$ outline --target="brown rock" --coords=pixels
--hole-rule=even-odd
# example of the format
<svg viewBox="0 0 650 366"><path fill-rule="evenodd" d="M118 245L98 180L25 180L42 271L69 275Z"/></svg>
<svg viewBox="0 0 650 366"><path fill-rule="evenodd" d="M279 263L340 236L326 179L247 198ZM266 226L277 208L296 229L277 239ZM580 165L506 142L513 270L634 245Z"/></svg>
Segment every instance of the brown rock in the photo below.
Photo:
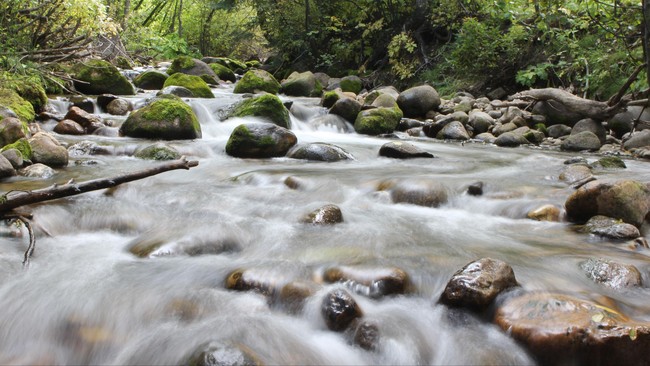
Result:
<svg viewBox="0 0 650 366"><path fill-rule="evenodd" d="M73 106L68 111L64 118L64 119L68 119L76 122L86 129L88 133L92 133L96 128L92 125L103 125L99 116L89 113L79 107Z"/></svg>
<svg viewBox="0 0 650 366"><path fill-rule="evenodd" d="M547 204L532 210L528 212L527 217L530 219L538 221L542 221L559 222L561 214L561 209L553 204Z"/></svg>
<svg viewBox="0 0 650 366"><path fill-rule="evenodd" d="M330 330L337 331L342 331L346 329L354 319L362 317L363 313L358 305L351 295L346 290L338 289L328 293L321 304L321 312L327 326Z"/></svg>
<svg viewBox="0 0 650 366"><path fill-rule="evenodd" d="M641 274L635 266L631 265L626 265L610 261L599 259L590 259L581 263L580 267L590 279L595 282L617 290L633 287L640 287L642 283Z"/></svg>
<svg viewBox="0 0 650 366"><path fill-rule="evenodd" d="M54 127L53 131L59 134L72 135L81 135L85 134L85 129L78 123L69 119L65 119L59 122L58 122L56 126Z"/></svg>
<svg viewBox="0 0 650 366"><path fill-rule="evenodd" d="M408 203L422 206L433 207L437 207L447 202L448 198L447 189L441 184L433 180L415 179L403 180L395 183L391 190L391 198L394 203Z"/></svg>
<svg viewBox="0 0 650 366"><path fill-rule="evenodd" d="M354 335L354 343L358 345L362 348L369 351L376 350L380 339L380 335L378 326L374 323L367 321L361 321L357 326Z"/></svg>
<svg viewBox="0 0 650 366"><path fill-rule="evenodd" d="M308 223L318 225L330 225L339 223L343 222L343 216L341 211L339 207L332 204L328 204L313 211L306 216L302 220L303 223Z"/></svg>
<svg viewBox="0 0 650 366"><path fill-rule="evenodd" d="M262 276L256 276L247 270L241 269L237 269L228 275L225 281L225 288L230 290L243 291L254 291L266 296L272 296L276 291L274 285Z"/></svg>
<svg viewBox="0 0 650 366"><path fill-rule="evenodd" d="M623 223L615 219L600 215L598 215L591 218L585 225L585 230L592 234L603 237L613 239L634 239L641 236L639 229L634 226L634 225Z"/></svg>
<svg viewBox="0 0 650 366"><path fill-rule="evenodd" d="M295 314L302 310L305 300L315 294L318 289L318 285L312 282L294 281L283 286L280 291L278 299L279 303L287 309L289 313Z"/></svg>

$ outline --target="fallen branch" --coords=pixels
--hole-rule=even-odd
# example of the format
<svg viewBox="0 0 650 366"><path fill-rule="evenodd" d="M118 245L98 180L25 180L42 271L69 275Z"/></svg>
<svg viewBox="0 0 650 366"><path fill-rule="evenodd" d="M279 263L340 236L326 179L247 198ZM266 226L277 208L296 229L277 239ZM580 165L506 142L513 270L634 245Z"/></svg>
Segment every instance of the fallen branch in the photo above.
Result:
<svg viewBox="0 0 650 366"><path fill-rule="evenodd" d="M566 106L571 111L579 114L587 118L592 118L598 120L604 120L614 115L621 108L620 103L611 106L604 102L581 98L561 89L551 88L533 89L521 92L512 96L513 99L518 99L542 101L547 101L554 100Z"/></svg>

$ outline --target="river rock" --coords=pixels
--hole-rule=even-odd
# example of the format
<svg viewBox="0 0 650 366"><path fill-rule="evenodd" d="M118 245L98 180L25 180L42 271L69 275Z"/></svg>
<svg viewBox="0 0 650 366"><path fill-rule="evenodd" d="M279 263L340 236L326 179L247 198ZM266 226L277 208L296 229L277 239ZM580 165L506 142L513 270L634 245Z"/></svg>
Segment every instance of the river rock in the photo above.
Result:
<svg viewBox="0 0 650 366"><path fill-rule="evenodd" d="M642 285L642 277L638 269L632 265L626 265L606 260L593 258L579 264L580 268L584 271L588 278L599 284L609 287L616 290L620 290L628 288L639 287Z"/></svg>
<svg viewBox="0 0 650 366"><path fill-rule="evenodd" d="M76 64L73 68L74 80L74 85L77 90L85 94L96 95L107 93L118 95L135 95L135 90L132 84L120 73L118 69L107 61L96 59L91 59Z"/></svg>
<svg viewBox="0 0 650 366"><path fill-rule="evenodd" d="M269 279L265 275L254 271L243 269L238 269L233 271L226 277L225 284L226 289L238 291L253 291L261 294L265 296L272 297L276 293L276 289Z"/></svg>
<svg viewBox="0 0 650 366"><path fill-rule="evenodd" d="M623 145L626 150L630 150L636 148L641 148L650 146L650 130L639 131L634 133L627 141L625 141Z"/></svg>
<svg viewBox="0 0 650 366"><path fill-rule="evenodd" d="M38 132L28 141L32 148L32 161L35 163L41 163L53 167L63 167L68 165L68 152L66 148L60 145L60 144L55 138L48 134L43 132Z"/></svg>
<svg viewBox="0 0 650 366"><path fill-rule="evenodd" d="M101 118L97 115L89 113L79 107L73 106L68 111L64 117L64 119L72 120L80 125L84 128L87 133L92 133L99 125L103 125Z"/></svg>
<svg viewBox="0 0 650 366"><path fill-rule="evenodd" d="M185 73L176 73L167 78L163 86L163 89L170 86L180 86L185 88L191 91L194 97L203 98L213 98L215 97L207 83L204 80L197 76L184 74Z"/></svg>
<svg viewBox="0 0 650 366"><path fill-rule="evenodd" d="M398 107L396 100L394 97L388 94L381 94L372 102L371 106L374 107L381 108L379 107L388 108L394 108Z"/></svg>
<svg viewBox="0 0 650 366"><path fill-rule="evenodd" d="M621 222L612 218L600 215L598 215L589 219L585 225L585 230L592 234L602 237L613 239L625 240L626 239L634 239L641 236L639 229L633 225Z"/></svg>
<svg viewBox="0 0 650 366"><path fill-rule="evenodd" d="M311 143L309 144L296 145L287 152L287 157L295 159L301 159L313 161L317 161L334 162L344 160L354 160L353 156L343 149L337 146L325 143Z"/></svg>
<svg viewBox="0 0 650 366"><path fill-rule="evenodd" d="M19 140L19 139L28 137L29 133L28 129L26 124L17 118L8 117L0 119L0 147L3 147L9 144L11 144Z"/></svg>
<svg viewBox="0 0 650 366"><path fill-rule="evenodd" d="M589 166L582 164L573 164L564 168L559 177L560 180L565 182L570 185L574 184L578 182L585 182L593 178L592 170Z"/></svg>
<svg viewBox="0 0 650 366"><path fill-rule="evenodd" d="M193 256L212 255L227 253L233 253L241 251L240 245L235 241L229 238L214 237L209 235L201 236L179 237L170 237L169 233L159 232L139 236L128 244L127 250L134 255L140 258L146 258L176 256L181 255Z"/></svg>
<svg viewBox="0 0 650 366"><path fill-rule="evenodd" d="M607 127L614 133L616 137L621 138L627 133L631 132L635 121L638 117L642 121L650 121L650 112L647 108L639 106L627 106L625 111L619 112L607 121Z"/></svg>
<svg viewBox="0 0 650 366"><path fill-rule="evenodd" d="M291 314L297 314L302 310L306 300L318 291L319 287L316 283L309 281L293 281L284 285L279 292L277 302Z"/></svg>
<svg viewBox="0 0 650 366"><path fill-rule="evenodd" d="M0 116L17 118L24 123L29 123L33 121L36 114L33 105L23 98L13 90L0 87Z"/></svg>
<svg viewBox="0 0 650 366"><path fill-rule="evenodd" d="M5 150L2 150L1 154L9 161L14 168L14 169L18 169L22 167L24 163L24 160L21 152L16 149L13 148Z"/></svg>
<svg viewBox="0 0 650 366"><path fill-rule="evenodd" d="M226 145L226 153L231 156L243 158L267 158L285 156L289 149L297 143L297 137L289 130L271 123L248 123L240 125L234 129Z"/></svg>
<svg viewBox="0 0 650 366"><path fill-rule="evenodd" d="M218 84L219 78L213 70L203 61L186 56L181 56L175 59L174 59L171 65L167 70L167 74L171 76L177 73L180 73L199 77L208 83L214 84Z"/></svg>
<svg viewBox="0 0 650 366"><path fill-rule="evenodd" d="M180 86L166 86L155 95L159 96L170 95L174 95L182 98L189 97L195 97L194 93L190 90L184 87Z"/></svg>
<svg viewBox="0 0 650 366"><path fill-rule="evenodd" d="M329 111L330 114L338 115L342 117L348 121L354 123L358 115L361 110L361 104L355 100L350 98L341 98L336 101L332 106Z"/></svg>
<svg viewBox="0 0 650 366"><path fill-rule="evenodd" d="M33 178L47 179L55 175L55 171L51 168L45 164L37 163L26 167L19 171L19 174L26 177Z"/></svg>
<svg viewBox="0 0 650 366"><path fill-rule="evenodd" d="M483 311L489 306L500 293L518 285L513 270L507 263L490 258L483 258L468 264L454 274L448 283L441 296L439 302L451 307L459 307L466 308L477 311Z"/></svg>
<svg viewBox="0 0 650 366"><path fill-rule="evenodd" d="M241 345L233 345L219 341L212 341L199 346L187 356L184 359L180 364L192 366L262 366L263 364L255 354L248 348Z"/></svg>
<svg viewBox="0 0 650 366"><path fill-rule="evenodd" d="M320 97L323 88L319 81L311 71L301 72L303 73L294 72L281 83L281 92L289 96L308 97Z"/></svg>
<svg viewBox="0 0 650 366"><path fill-rule="evenodd" d="M599 138L601 145L605 143L607 132L605 128L602 123L603 122L596 121L590 118L586 118L588 119L583 119L577 122L572 128L571 135L574 135L584 131L588 131L591 132Z"/></svg>
<svg viewBox="0 0 650 366"><path fill-rule="evenodd" d="M323 93L320 104L322 106L325 108L330 108L340 99L345 97L339 91L335 90L331 90Z"/></svg>
<svg viewBox="0 0 650 366"><path fill-rule="evenodd" d="M585 222L593 216L602 215L618 219L638 227L642 225L647 214L650 210L650 190L646 184L631 180L622 180L615 182L600 181L598 180L587 183L576 190L573 194L569 196L565 204L568 220L579 223Z"/></svg>
<svg viewBox="0 0 650 366"><path fill-rule="evenodd" d="M141 148L137 149L133 156L141 159L150 160L162 161L179 159L181 155L177 150L170 146L166 144L162 143L157 143Z"/></svg>
<svg viewBox="0 0 650 366"><path fill-rule="evenodd" d="M585 150L594 151L598 150L602 145L600 139L593 132L587 131L583 131L576 134L572 134L564 140L561 145L561 149L567 151L581 151Z"/></svg>
<svg viewBox="0 0 650 366"><path fill-rule="evenodd" d="M359 77L354 75L342 77L339 83L340 87L343 92L350 92L355 94L359 94L363 88L363 82Z"/></svg>
<svg viewBox="0 0 650 366"><path fill-rule="evenodd" d="M119 98L112 101L106 106L106 110L109 114L114 115L123 116L127 114L132 108L130 102L125 99Z"/></svg>
<svg viewBox="0 0 650 366"><path fill-rule="evenodd" d="M289 112L277 95L267 94L246 99L236 105L232 111L231 116L238 117L243 117L252 116L261 117L283 128L290 128L290 119Z"/></svg>
<svg viewBox="0 0 650 366"><path fill-rule="evenodd" d="M168 140L177 139L193 139L200 138L202 134L200 125L196 116L190 106L175 97L169 99L157 98L151 103L131 113L121 126L119 131L121 135L130 137Z"/></svg>
<svg viewBox="0 0 650 366"><path fill-rule="evenodd" d="M390 194L391 198L394 203L406 203L428 207L437 207L447 202L448 198L448 191L446 187L437 181L424 179L410 179L406 180L401 180L392 184L390 188Z"/></svg>
<svg viewBox="0 0 650 366"><path fill-rule="evenodd" d="M480 181L470 184L467 189L467 194L473 196L479 196L483 195L483 193L484 183Z"/></svg>
<svg viewBox="0 0 650 366"><path fill-rule="evenodd" d="M338 289L330 292L326 295L321 304L321 312L327 326L330 330L337 331L344 331L352 322L352 321L363 316L363 314L360 308L352 296L346 291L342 289Z"/></svg>
<svg viewBox="0 0 650 366"><path fill-rule="evenodd" d="M156 70L147 70L136 77L133 81L134 85L139 88L147 90L159 90L163 88L165 82L169 75L163 72Z"/></svg>
<svg viewBox="0 0 650 366"><path fill-rule="evenodd" d="M562 211L561 209L555 205L551 204L547 204L529 211L527 214L527 218L538 221L559 222Z"/></svg>
<svg viewBox="0 0 650 366"><path fill-rule="evenodd" d="M397 127L402 116L402 111L396 107L394 108L377 108L361 111L358 115L355 121L354 126L356 132L361 134L374 135L392 133Z"/></svg>
<svg viewBox="0 0 650 366"><path fill-rule="evenodd" d="M352 290L356 292L376 299L386 296L406 294L410 291L411 285L410 279L407 273L400 268L390 267L362 267L339 266L326 269L323 274L323 280L328 283L332 283L343 282Z"/></svg>
<svg viewBox="0 0 650 366"><path fill-rule="evenodd" d="M402 92L397 99L397 103L404 113L405 116L411 118L425 116L428 111L437 109L441 103L440 97L435 89L429 85L423 85L410 88Z"/></svg>
<svg viewBox="0 0 650 366"><path fill-rule="evenodd" d="M234 72L241 73L245 72L249 67L246 63L242 62L242 61L231 58L223 57L204 57L200 60L210 65L215 64L219 64L224 66L228 68Z"/></svg>
<svg viewBox="0 0 650 366"><path fill-rule="evenodd" d="M119 99L119 97L112 94L102 94L96 97L96 103L100 110L106 110L108 104L114 100ZM95 113L92 111L88 111L87 109L83 108L81 108L87 111L89 113ZM93 103L92 100L90 100L92 106Z"/></svg>
<svg viewBox="0 0 650 366"><path fill-rule="evenodd" d="M484 132L486 133L477 134L479 135L474 136L474 139L481 141L485 143L491 143L489 144L495 143L497 138L495 136L488 132Z"/></svg>
<svg viewBox="0 0 650 366"><path fill-rule="evenodd" d="M501 134L496 138L494 142L497 146L504 147L517 147L525 144L529 144L529 142L524 136L510 132L506 132Z"/></svg>
<svg viewBox="0 0 650 366"><path fill-rule="evenodd" d="M433 154L423 150L413 144L408 142L396 141L394 142L389 142L383 145L382 146L379 151L379 155L384 157L401 159L420 158L434 158Z"/></svg>
<svg viewBox="0 0 650 366"><path fill-rule="evenodd" d="M24 161L29 161L32 157L32 148L29 142L26 138L21 138L13 143L6 145L0 149L0 153L9 150L15 150L19 151Z"/></svg>
<svg viewBox="0 0 650 366"><path fill-rule="evenodd" d="M488 113L478 110L471 110L468 117L468 125L472 128L474 135L486 132L494 125L495 121Z"/></svg>
<svg viewBox="0 0 650 366"><path fill-rule="evenodd" d="M56 126L54 127L53 131L59 134L68 135L84 135L86 132L84 128L78 123L69 119L65 119L59 122L58 122Z"/></svg>
<svg viewBox="0 0 650 366"><path fill-rule="evenodd" d="M380 333L378 325L376 323L364 320L361 320L358 324L354 332L353 342L357 345L366 350L371 351L375 350L379 347L380 339Z"/></svg>
<svg viewBox="0 0 650 366"><path fill-rule="evenodd" d="M311 212L304 217L301 222L309 224L320 225L331 225L344 222L343 216L341 211L339 207L333 204L328 204L317 209Z"/></svg>
<svg viewBox="0 0 650 366"><path fill-rule="evenodd" d="M399 96L399 93L395 87L391 86L385 87L380 87L371 91L365 96L364 101L364 105L370 105L381 95L386 94L392 97L396 101Z"/></svg>
<svg viewBox="0 0 650 366"><path fill-rule="evenodd" d="M512 132L519 128L515 123L509 122L505 123L501 123L497 122L492 130L492 132L495 136L499 137L501 135L505 133Z"/></svg>
<svg viewBox="0 0 650 366"><path fill-rule="evenodd" d="M268 72L260 69L248 70L241 79L235 84L234 93L251 93L266 92L272 94L277 94L281 87L277 80Z"/></svg>
<svg viewBox="0 0 650 366"><path fill-rule="evenodd" d="M551 365L569 364L594 365L636 364L646 359L650 343L650 327L646 324L637 324L631 323L617 312L592 302L571 297L567 295L544 293L527 293L520 296L509 298L500 305L495 315L494 322L519 342L526 346L540 364Z"/></svg>
<svg viewBox="0 0 650 366"><path fill-rule="evenodd" d="M561 124L558 124L547 127L547 132L549 137L556 138L558 138L564 136L570 135L570 134L572 130L569 126Z"/></svg>
<svg viewBox="0 0 650 366"><path fill-rule="evenodd" d="M601 158L590 165L594 167L599 167L607 169L626 169L627 167L625 163L621 158L614 156L608 156Z"/></svg>
<svg viewBox="0 0 650 366"><path fill-rule="evenodd" d="M461 122L457 121L453 121L448 124L435 136L439 139L456 140L460 140L464 141L469 139L469 135L467 131Z"/></svg>
<svg viewBox="0 0 650 366"><path fill-rule="evenodd" d="M231 81L229 82L234 83L238 80L237 79L236 75L233 70L221 64L217 63L213 63L209 64L210 67L218 77L220 79L224 81Z"/></svg>
<svg viewBox="0 0 650 366"><path fill-rule="evenodd" d="M12 176L14 176L17 174L15 169L12 163L2 154L0 154L0 178L4 178Z"/></svg>

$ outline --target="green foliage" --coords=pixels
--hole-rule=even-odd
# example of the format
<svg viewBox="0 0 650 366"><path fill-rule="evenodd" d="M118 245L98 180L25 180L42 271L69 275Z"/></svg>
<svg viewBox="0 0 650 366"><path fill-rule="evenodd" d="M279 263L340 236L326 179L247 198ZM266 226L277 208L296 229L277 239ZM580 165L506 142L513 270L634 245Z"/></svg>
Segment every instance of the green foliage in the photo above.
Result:
<svg viewBox="0 0 650 366"><path fill-rule="evenodd" d="M417 59L413 57L413 54L416 49L416 44L412 37L404 32L394 36L388 46L388 50L389 62L392 68L392 71L396 74L399 79L403 80L414 76L417 66L418 68L419 63Z"/></svg>
<svg viewBox="0 0 650 366"><path fill-rule="evenodd" d="M35 117L35 112L33 106L29 102L22 98L12 89L0 88L0 106L5 107L10 109L18 116L21 121L28 123L33 121Z"/></svg>

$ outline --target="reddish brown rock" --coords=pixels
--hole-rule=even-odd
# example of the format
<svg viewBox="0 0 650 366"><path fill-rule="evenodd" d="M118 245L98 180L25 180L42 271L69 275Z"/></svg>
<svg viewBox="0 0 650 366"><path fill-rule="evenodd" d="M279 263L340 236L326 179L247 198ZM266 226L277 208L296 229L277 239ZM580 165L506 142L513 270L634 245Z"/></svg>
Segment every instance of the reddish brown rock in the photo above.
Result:
<svg viewBox="0 0 650 366"><path fill-rule="evenodd" d="M99 116L89 113L79 107L73 106L68 111L64 118L64 119L68 119L76 122L86 129L87 133L91 133L99 126L103 125Z"/></svg>
<svg viewBox="0 0 650 366"><path fill-rule="evenodd" d="M59 134L72 135L81 135L85 134L85 129L78 123L69 119L65 119L59 122L58 122L56 126L54 127L53 131Z"/></svg>

